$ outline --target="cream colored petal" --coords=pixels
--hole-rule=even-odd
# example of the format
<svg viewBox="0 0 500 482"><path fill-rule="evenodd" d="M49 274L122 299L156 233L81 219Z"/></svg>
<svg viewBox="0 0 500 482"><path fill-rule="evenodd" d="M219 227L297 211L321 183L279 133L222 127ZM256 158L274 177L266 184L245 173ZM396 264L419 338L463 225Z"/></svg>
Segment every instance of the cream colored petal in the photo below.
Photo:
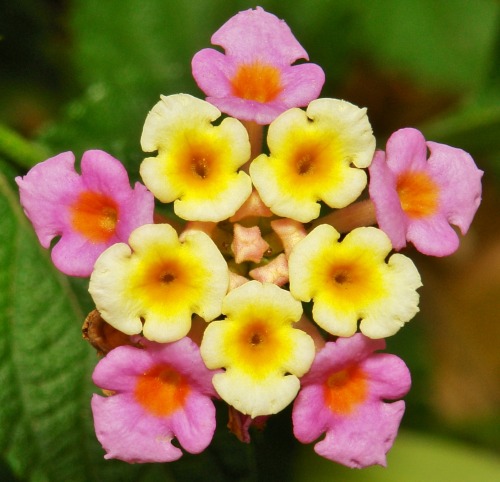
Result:
<svg viewBox="0 0 500 482"><path fill-rule="evenodd" d="M209 323L204 333L203 339L200 348L200 353L207 368L212 369L217 369L229 365L232 360L228 357L224 347L226 346L225 341L225 337L227 329L227 322L218 320Z"/></svg>
<svg viewBox="0 0 500 482"><path fill-rule="evenodd" d="M222 312L229 317L237 316L244 306L245 311L258 313L271 311L273 313L279 313L277 319L279 324L290 323L299 320L302 314L302 306L300 302L292 298L289 292L269 283L260 283L257 281L251 281L228 293L223 302Z"/></svg>
<svg viewBox="0 0 500 482"><path fill-rule="evenodd" d="M282 377L272 377L265 381L257 381L238 372L228 371L224 373L216 374L213 379L214 387L221 398L241 412L254 418L258 416L269 415L277 413L291 403L297 394L300 387L300 383L297 377L290 375Z"/></svg>
<svg viewBox="0 0 500 482"><path fill-rule="evenodd" d="M171 135L179 130L179 126L191 124L197 122L203 123L212 122L219 118L221 113L216 107L209 103L187 94L175 94L168 96L160 96L160 101L155 105L146 118L141 138L141 146L144 152L152 152L164 147L168 144Z"/></svg>
<svg viewBox="0 0 500 482"><path fill-rule="evenodd" d="M404 324L412 319L419 312L419 295L416 290L422 286L420 275L412 260L400 254L394 254L389 258L387 279L388 289L390 296L383 300L371 309L360 325L361 332L371 338L383 338L394 335Z"/></svg>
<svg viewBox="0 0 500 482"><path fill-rule="evenodd" d="M172 176L169 167L169 160L167 154L163 153L155 157L150 157L143 160L140 166L140 175L144 183L157 199L164 203L172 202L183 194L183 186L175 175Z"/></svg>
<svg viewBox="0 0 500 482"><path fill-rule="evenodd" d="M263 153L251 162L250 169L250 173L253 183L265 205L269 207L272 212L280 216L296 220L300 222L308 222L318 217L320 212L320 204L314 198L311 202L309 193L301 191L296 186L292 186L288 180L282 178L273 165L274 160Z"/></svg>
<svg viewBox="0 0 500 482"><path fill-rule="evenodd" d="M329 333L335 336L348 337L352 336L357 330L357 325L358 317L356 312L340 312L333 306L320 296L314 301L313 312L312 312L314 321L322 328Z"/></svg>
<svg viewBox="0 0 500 482"><path fill-rule="evenodd" d="M207 321L210 321L221 314L222 300L227 292L229 285L229 270L226 261L212 240L204 232L190 232L185 235L183 245L192 252L194 257L198 259L200 264L202 264L207 275L206 280L195 280L198 282L204 282L203 290L193 307L193 311Z"/></svg>
<svg viewBox="0 0 500 482"><path fill-rule="evenodd" d="M228 174L228 184L226 188L204 194L195 192L186 194L174 202L174 212L181 218L191 220L216 222L227 219L233 215L237 211L250 195L252 190L252 185L250 177L245 173L241 171L237 173Z"/></svg>
<svg viewBox="0 0 500 482"><path fill-rule="evenodd" d="M164 316L160 315L156 317L154 313L149 313L143 328L143 335L149 340L161 343L167 343L176 341L186 336L191 328L191 312L186 309L171 318L166 323Z"/></svg>
<svg viewBox="0 0 500 482"><path fill-rule="evenodd" d="M283 366L283 371L299 377L303 376L310 368L315 356L315 347L314 342L310 335L303 331L302 330L293 328L291 331L291 335L293 346L291 352L293 354Z"/></svg>
<svg viewBox="0 0 500 482"><path fill-rule="evenodd" d="M135 255L141 256L147 253L151 250L162 250L166 245L175 246L180 246L177 233L171 225L167 224L150 224L146 225L143 225L132 232L129 237L129 244Z"/></svg>
<svg viewBox="0 0 500 482"><path fill-rule="evenodd" d="M307 109L307 115L314 121L319 121L328 125L332 132L338 133L341 141L346 158L355 166L359 168L365 168L370 165L375 151L376 141L366 112L366 108L360 108L346 101L337 99L327 98L321 98L315 100L310 103Z"/></svg>
<svg viewBox="0 0 500 482"><path fill-rule="evenodd" d="M104 320L117 329L129 335L141 333L142 325L139 314L141 308L137 300L127 298L124 294L128 280L128 268L131 255L131 250L129 246L123 243L116 243L103 252L96 262L89 283L89 291L99 312Z"/></svg>
<svg viewBox="0 0 500 482"><path fill-rule="evenodd" d="M320 268L323 263L325 250L327 250L338 241L340 235L332 226L324 224L317 227L312 231L302 240L295 245L290 254L288 264L289 262L290 292L297 299L308 302L316 295L321 286L318 281L315 265L320 262Z"/></svg>

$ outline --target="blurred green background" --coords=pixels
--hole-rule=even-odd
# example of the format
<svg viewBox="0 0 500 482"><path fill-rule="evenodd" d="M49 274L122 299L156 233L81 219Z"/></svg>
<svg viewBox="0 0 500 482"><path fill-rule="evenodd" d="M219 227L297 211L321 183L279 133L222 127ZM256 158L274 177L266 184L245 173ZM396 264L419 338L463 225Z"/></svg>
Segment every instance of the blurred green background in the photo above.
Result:
<svg viewBox="0 0 500 482"><path fill-rule="evenodd" d="M19 208L13 176L24 174L33 164L62 151L73 150L78 158L85 149L104 149L124 162L135 179L142 156L139 141L144 118L161 94L187 92L202 97L190 74L190 60L196 51L209 45L211 34L234 13L257 5L248 1L208 0L0 0L0 444L2 481L150 481L165 480L262 481L500 481L500 322L500 238L499 234L500 126L500 2L493 0L316 0L260 1L260 5L286 21L313 61L325 69L327 80L321 96L342 98L367 108L380 149L392 131L409 126L420 128L428 139L467 149L485 172L483 204L459 251L447 259L427 259L408 249L423 275L421 314L387 342L389 350L405 359L414 377L400 436L388 457L389 467L350 471L315 456L312 446L302 446L292 438L289 411L272 418L265 433L256 433L251 445L243 445L223 429L227 416L219 406L221 428L209 450L168 465L129 465L116 461L105 461L92 429L89 401L93 389L90 377L97 356L81 339L80 325L91 308L85 281L67 279L54 270Z"/></svg>

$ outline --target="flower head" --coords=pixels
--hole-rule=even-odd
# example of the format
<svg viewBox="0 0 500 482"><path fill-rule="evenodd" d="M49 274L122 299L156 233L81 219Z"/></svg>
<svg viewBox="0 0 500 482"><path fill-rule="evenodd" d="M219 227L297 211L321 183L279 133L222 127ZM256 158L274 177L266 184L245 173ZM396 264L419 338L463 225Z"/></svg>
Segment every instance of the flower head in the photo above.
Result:
<svg viewBox="0 0 500 482"><path fill-rule="evenodd" d="M20 190L21 203L26 214L31 221L41 244L45 248L49 248L53 239L60 236L51 253L54 265L63 273L73 276L89 276L97 258L105 249L115 243L127 240L129 235L136 227L153 222L154 198L141 183L137 183L131 190L127 173L123 165L116 159L105 152L97 150L91 150L84 153L81 162L81 176L74 169L75 158L72 152L62 153L35 166L23 177L15 178Z"/></svg>
<svg viewBox="0 0 500 482"><path fill-rule="evenodd" d="M365 109L361 109L347 102L335 99L319 99L311 102L305 112L300 109L291 109L281 115L270 125L267 139L270 152L269 156L262 154L253 161L250 167L252 180L263 201L275 214L303 222L308 222L317 217L321 211L319 201L323 201L332 208L341 208L353 202L361 193L366 185L367 177L363 169L370 164L375 148L375 142Z"/></svg>
<svg viewBox="0 0 500 482"><path fill-rule="evenodd" d="M218 107L222 111L241 120L253 121L259 124L268 124L288 108L308 105L310 101L318 97L324 82L324 73L318 65L308 63L297 65L291 65L299 59L308 59L308 55L297 41L284 21L258 7L257 9L240 12L224 24L212 37L212 44L221 46L226 50L224 54L213 49L203 49L196 54L192 61L193 76L201 89L208 95L207 100Z"/></svg>
<svg viewBox="0 0 500 482"><path fill-rule="evenodd" d="M202 362L197 345L187 337L170 344L145 343L145 348L122 346L114 349L97 364L93 376L94 384L115 393L107 397L93 395L92 405L96 434L107 453L104 458L114 458L130 462L167 462L179 459L183 452L171 443L174 436L185 450L192 453L201 453L209 444L216 428L215 408L210 398L216 395L211 382L212 374Z"/></svg>
<svg viewBox="0 0 500 482"><path fill-rule="evenodd" d="M385 400L397 400L407 393L411 384L410 373L403 361L394 355L373 353L385 348L385 342L381 340L372 340L358 333L349 338L340 338L335 342L327 342L325 346L317 355L310 370L301 380L302 388L294 403L292 416L295 436L303 443L311 443L326 431L326 437L315 444L315 450L318 454L331 460L355 468L359 468L377 464L386 466L386 454L391 447L398 430L405 406L404 400L386 404Z"/></svg>
<svg viewBox="0 0 500 482"><path fill-rule="evenodd" d="M352 336L356 331L360 320L360 331L371 338L381 338L393 335L418 312L418 303L419 297L416 289L421 286L420 276L413 262L408 258L400 254L395 254L385 261L392 248L390 241L383 231L370 227L358 228L347 234L343 240L339 242L340 234L330 225L321 225L316 228L294 247L289 259L290 292L296 298L303 301L314 300L313 318L323 329L336 336Z"/></svg>
<svg viewBox="0 0 500 482"><path fill-rule="evenodd" d="M443 256L451 254L458 248L459 238L450 224L458 226L463 234L467 232L481 200L481 179L483 172L477 168L471 156L463 150L433 142L426 142L422 134L416 129L406 128L395 132L388 140L385 152L377 151L370 168L370 195L375 206L378 224L389 236L394 247L398 250L406 246L407 241L412 242L417 249L426 255ZM427 148L431 152L427 159Z"/></svg>
<svg viewBox="0 0 500 482"><path fill-rule="evenodd" d="M89 290L102 317L111 325L129 335L142 333L147 339L160 342L170 342L185 337L191 326L191 315L197 313L208 322L221 313L222 300L228 288L229 276L226 262L214 243L205 233L194 231L187 232L181 242L173 228L165 224L141 226L130 235L129 244L119 243L108 248L98 259L90 280Z"/></svg>
<svg viewBox="0 0 500 482"><path fill-rule="evenodd" d="M159 200L166 203L174 201L174 210L177 215L185 220L218 222L233 215L250 195L252 190L250 177L244 172L237 170L250 158L250 146L246 129L237 119L225 118L217 127L212 124L221 114L219 110L209 103L186 94L177 94L161 98L146 118L141 140L142 149L147 152L159 151L157 156L146 158L141 165L140 172L145 184Z"/></svg>
<svg viewBox="0 0 500 482"><path fill-rule="evenodd" d="M252 417L277 413L290 403L297 394L300 384L298 378L309 369L315 354L314 342L311 337L301 330L292 327L292 323L298 321L302 314L301 303L294 299L289 292L279 288L273 284L251 281L231 291L225 298L222 311L226 316L225 320L214 321L208 325L200 348L203 359L208 368L225 368L225 372L214 375L213 382L216 389L221 398L241 412Z"/></svg>

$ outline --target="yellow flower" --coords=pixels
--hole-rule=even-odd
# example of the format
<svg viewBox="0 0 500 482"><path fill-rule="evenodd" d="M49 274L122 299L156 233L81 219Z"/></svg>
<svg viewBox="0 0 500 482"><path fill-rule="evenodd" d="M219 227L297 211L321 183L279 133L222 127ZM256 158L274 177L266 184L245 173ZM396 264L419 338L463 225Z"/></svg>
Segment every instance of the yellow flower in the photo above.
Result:
<svg viewBox="0 0 500 482"><path fill-rule="evenodd" d="M418 312L419 295L415 290L421 286L420 276L413 262L402 254L394 254L385 261L392 248L390 241L386 234L377 228L369 227L358 228L346 235L342 242L338 242L340 235L331 225L320 225L294 247L289 259L290 291L295 298L304 301L314 300L313 318L323 329L336 336L349 337L356 332L359 319L361 332L371 338L383 338L394 334Z"/></svg>
<svg viewBox="0 0 500 482"><path fill-rule="evenodd" d="M246 129L237 119L226 118L218 125L211 124L222 115L217 108L206 102L186 94L177 94L169 96L161 96L161 101L156 104L146 119L141 139L142 148L146 152L159 151L157 156L144 159L140 168L140 173L145 184L155 197L165 203L174 202L174 211L181 218L189 220L218 222L233 215L250 195L252 189L250 177L244 171L236 172L250 157L250 145Z"/></svg>
<svg viewBox="0 0 500 482"><path fill-rule="evenodd" d="M370 165L375 149L375 139L365 109L361 109L345 101L325 98L312 101L306 111L296 108L284 112L270 125L267 139L270 152L269 156L262 154L253 161L250 167L250 174L253 182L263 201L275 214L302 222L308 222L319 216L320 208L319 201L323 201L332 208L342 208L354 201L366 187L367 177L364 171L358 168L365 168Z"/></svg>
<svg viewBox="0 0 500 482"><path fill-rule="evenodd" d="M290 293L272 284L251 281L230 292L224 299L222 312L227 316L224 320L214 321L208 325L200 348L202 357L208 369L225 368L225 372L216 374L213 379L214 386L221 398L241 412L252 417L277 413L289 404L295 398L300 386L299 377L307 372L313 360L315 352L314 342L311 337L301 330L293 328L292 324L300 319L302 314L302 304L293 298Z"/></svg>
<svg viewBox="0 0 500 482"><path fill-rule="evenodd" d="M223 257L209 236L202 232L192 231L185 233L181 242L173 228L165 224L145 225L133 231L129 239L129 246L121 242L108 248L97 260L90 281L89 290L103 319L119 330L130 335L142 332L146 338L159 342L171 342L186 336L191 326L191 317L194 312L209 321L220 315L222 300L228 290L229 278L228 267Z"/></svg>

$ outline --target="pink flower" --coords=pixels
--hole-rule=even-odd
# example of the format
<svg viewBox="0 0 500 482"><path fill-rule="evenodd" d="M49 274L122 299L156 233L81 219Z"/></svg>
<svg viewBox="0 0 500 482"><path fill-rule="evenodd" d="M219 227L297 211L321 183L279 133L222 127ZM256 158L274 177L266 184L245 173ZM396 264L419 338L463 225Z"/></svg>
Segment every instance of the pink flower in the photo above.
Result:
<svg viewBox="0 0 500 482"><path fill-rule="evenodd" d="M212 440L216 425L214 404L209 397L216 396L211 381L214 372L207 369L203 363L197 345L187 337L176 342L164 345L146 341L144 349L127 346L121 346L113 350L97 364L93 376L94 383L100 387L116 393L106 398L95 394L92 399L92 406L96 435L106 452L105 459L116 458L130 463L167 462L179 459L183 452L171 442L175 436L181 446L190 453L201 453Z"/></svg>
<svg viewBox="0 0 500 482"><path fill-rule="evenodd" d="M317 355L310 370L301 380L302 388L294 404L292 416L295 436L303 443L311 443L326 431L326 438L316 443L314 448L316 453L326 458L353 468L361 468L376 464L385 466L387 453L391 447L398 430L405 406L404 401L387 403L383 400L397 400L408 392L411 383L409 371L403 361L394 355L372 353L385 348L385 343L383 339L372 340L358 333L349 338L340 338L335 342L328 342Z"/></svg>
<svg viewBox="0 0 500 482"><path fill-rule="evenodd" d="M257 9L240 12L224 24L211 38L211 42L224 48L225 54L213 49L203 49L196 54L192 61L193 76L201 89L208 95L207 100L216 106L223 112L241 120L254 121L259 124L270 124L279 114L292 107L305 106L312 100L318 97L324 82L324 73L318 65L307 63L291 66L298 59L308 59L307 53L297 41L284 21L258 7Z"/></svg>
<svg viewBox="0 0 500 482"><path fill-rule="evenodd" d="M16 181L19 187L21 203L27 216L33 225L41 245L45 248L49 248L54 237L62 236L52 249L52 259L56 267L65 274L73 276L89 276L98 257L105 249L115 243L128 240L129 234L136 228L144 224L153 223L154 197L142 184L138 183L131 189L127 173L123 165L116 159L105 152L96 149L84 152L81 163L81 176L76 172L74 166L75 158L72 152L62 153L35 166L23 177L17 177Z"/></svg>
<svg viewBox="0 0 500 482"><path fill-rule="evenodd" d="M380 227L389 237L395 249L400 251L409 240L422 253L435 256L445 256L453 253L459 247L459 238L450 224L458 226L462 234L466 234L481 201L481 179L483 172L477 168L471 156L463 150L434 142L426 142L422 134L416 129L407 128L396 131L388 140L385 153L377 150L369 170L370 174L369 192L375 207L377 220ZM427 160L427 148L431 154Z"/></svg>

